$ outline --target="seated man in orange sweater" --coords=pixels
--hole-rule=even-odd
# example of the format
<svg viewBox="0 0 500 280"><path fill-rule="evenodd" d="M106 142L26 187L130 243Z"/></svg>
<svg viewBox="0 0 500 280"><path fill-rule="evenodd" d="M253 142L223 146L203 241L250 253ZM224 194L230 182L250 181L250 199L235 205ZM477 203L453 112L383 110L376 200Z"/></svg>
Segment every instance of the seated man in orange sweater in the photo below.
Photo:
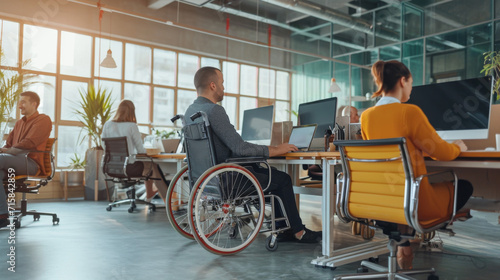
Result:
<svg viewBox="0 0 500 280"><path fill-rule="evenodd" d="M372 73L375 82L379 88L372 97L382 96L375 106L368 109L361 115L362 138L367 140L389 138L403 137L407 139L408 148L415 175L415 177L427 173L424 158L425 153L438 160L453 160L463 151L468 150L463 141L458 140L453 143L449 143L440 138L421 109L415 105L402 103L408 101L411 93L413 80L410 72L404 64L398 61L378 61L372 67ZM450 189L444 188L433 188L427 180L422 180L419 199L425 202L426 207L419 208L418 212L419 218L425 220L436 213L447 213L449 204L453 198L450 193ZM459 180L458 185L456 205L457 210L463 207L472 194L473 188L469 181ZM407 244L401 244L398 250L398 263L402 269L410 269L413 256L408 242Z"/></svg>
<svg viewBox="0 0 500 280"><path fill-rule="evenodd" d="M46 142L52 129L52 123L49 116L38 113L37 109L40 103L40 98L35 92L27 91L20 94L18 106L23 117L17 121L13 129L9 135L5 146L0 149L0 179L3 185L3 180L9 177L10 174L15 173L14 175L31 174L36 174L39 169L43 168L43 153L29 153L27 161L25 157L26 152L31 150L44 151L46 146ZM7 204L5 192L0 190L0 228L9 225L8 213L9 209Z"/></svg>

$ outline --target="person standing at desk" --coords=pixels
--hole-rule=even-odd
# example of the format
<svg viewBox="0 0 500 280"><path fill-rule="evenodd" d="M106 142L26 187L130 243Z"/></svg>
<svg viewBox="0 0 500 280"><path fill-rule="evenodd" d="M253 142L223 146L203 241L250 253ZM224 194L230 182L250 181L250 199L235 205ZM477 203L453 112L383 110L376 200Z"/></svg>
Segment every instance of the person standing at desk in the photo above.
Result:
<svg viewBox="0 0 500 280"><path fill-rule="evenodd" d="M216 103L222 101L224 96L223 75L219 69L212 67L202 67L196 73L194 79L194 84L197 91L198 97L187 109L185 115L190 116L200 111L206 112L214 135L214 144L217 157L217 163L223 163L227 158L234 157L262 157L266 158L281 155L291 151L298 151L297 146L286 143L276 146L255 145L244 141L231 124L224 108ZM290 221L291 229L279 235L279 241L295 241L305 243L315 243L320 241L322 236L322 232L315 232L308 229L303 225L296 206L291 179L289 175L278 170L272 169L271 180L270 186L268 190L282 199L284 207ZM257 178L261 185L266 185L268 181L268 170L263 168L256 168L249 169ZM192 123L191 119L187 117L186 120L188 124Z"/></svg>
<svg viewBox="0 0 500 280"><path fill-rule="evenodd" d="M103 128L102 138L111 137L121 137L126 136L128 146L129 154L146 153L146 151L143 145L141 135L138 129L135 111L135 107L132 101L124 99L120 103L116 113L112 121L106 122ZM153 183L156 187L161 197L165 201L168 186L163 179L161 171L156 163L146 163L141 161L137 161L132 164L127 164L127 173L134 174L142 174L143 171L149 171L152 167L152 178L159 178L159 180L154 180L150 179L145 182L146 190L146 197L145 201L150 202L156 193L153 189ZM150 168L149 164L153 164Z"/></svg>
<svg viewBox="0 0 500 280"><path fill-rule="evenodd" d="M462 152L468 149L462 140L458 140L453 143L449 143L440 138L421 109L413 104L401 104L409 100L412 88L413 79L409 70L402 62L394 61L377 61L372 67L372 75L378 88L372 97L382 96L375 106L368 109L361 115L362 138L367 140L402 137L406 138L409 152L416 177L427 173L424 158L425 153L434 159L446 161L453 160ZM448 188L433 188L425 178L421 185L419 200L426 202L426 207L418 208L418 216L424 218L432 213L446 213L449 205L444 199L454 199L450 194L452 185ZM399 266L403 269L411 269L413 254L409 242L401 244L398 248L397 259ZM466 203L472 194L473 188L469 181L459 180L458 183L456 209L461 209Z"/></svg>
<svg viewBox="0 0 500 280"><path fill-rule="evenodd" d="M23 117L15 123L14 129L10 133L4 147L0 148L0 180L2 181L7 178L9 168L15 169L15 175L28 174L35 175L43 166L43 153L30 153L26 159L25 155L29 150L44 151L52 128L52 123L50 117L44 114L40 114L37 109L40 103L40 98L37 93L31 91L21 92L18 106ZM7 201L4 189L0 189L0 228L9 225Z"/></svg>

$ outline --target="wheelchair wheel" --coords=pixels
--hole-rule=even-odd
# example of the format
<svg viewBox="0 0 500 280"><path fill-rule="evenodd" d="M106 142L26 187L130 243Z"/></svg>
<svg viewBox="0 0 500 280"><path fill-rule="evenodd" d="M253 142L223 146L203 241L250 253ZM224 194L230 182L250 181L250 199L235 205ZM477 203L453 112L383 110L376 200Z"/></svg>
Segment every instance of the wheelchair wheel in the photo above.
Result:
<svg viewBox="0 0 500 280"><path fill-rule="evenodd" d="M194 239L188 220L188 204L190 192L190 189L188 177L188 166L184 166L174 177L171 182L167 191L166 205L167 204L166 210L168 219L174 229L183 236L190 239Z"/></svg>
<svg viewBox="0 0 500 280"><path fill-rule="evenodd" d="M260 231L264 217L264 195L260 185L252 173L243 167L235 164L220 164L209 169L200 176L191 193L189 212L189 222L195 238L203 248L215 254L226 255L238 253L250 245Z"/></svg>

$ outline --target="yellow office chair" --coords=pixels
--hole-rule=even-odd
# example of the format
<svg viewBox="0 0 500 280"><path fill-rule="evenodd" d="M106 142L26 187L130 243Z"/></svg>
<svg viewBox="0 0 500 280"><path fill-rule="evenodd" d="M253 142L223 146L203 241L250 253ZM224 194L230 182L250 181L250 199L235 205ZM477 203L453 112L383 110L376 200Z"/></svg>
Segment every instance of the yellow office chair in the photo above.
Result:
<svg viewBox="0 0 500 280"><path fill-rule="evenodd" d="M452 221L456 211L455 207L457 182L456 175L451 171L438 172L415 177L405 138L392 138L394 139L335 141L335 145L339 147L343 172L337 175L337 202L336 209L339 219L345 222L353 221L363 223L367 225L371 222L370 226L383 229L384 234L388 235L389 239L388 247L390 252L388 259L388 268L364 260L361 264L364 269L368 268L378 271L374 273L338 276L334 279L366 279L375 278L400 279L413 279L406 274L430 273L429 279L438 279L433 268L425 270L397 270L396 261L397 245L414 238L415 231L422 234L444 227ZM450 197L442 197L442 202L447 204L447 213L435 213L434 217L420 218L418 209L426 207L426 201L419 200L420 188L424 183L426 187L441 188L449 188ZM450 181L427 185L429 179L438 175L441 180L443 175L450 176ZM404 234L400 232L398 225L410 226L413 230L412 234Z"/></svg>

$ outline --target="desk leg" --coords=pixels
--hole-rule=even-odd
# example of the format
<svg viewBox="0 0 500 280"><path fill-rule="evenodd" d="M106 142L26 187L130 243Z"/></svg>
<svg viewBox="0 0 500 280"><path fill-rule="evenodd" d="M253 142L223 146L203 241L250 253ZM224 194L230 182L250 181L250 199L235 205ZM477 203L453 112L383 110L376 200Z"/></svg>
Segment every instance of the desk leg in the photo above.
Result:
<svg viewBox="0 0 500 280"><path fill-rule="evenodd" d="M66 171L62 171L61 174L64 174L64 178L63 189L65 201L69 200L68 199L68 172Z"/></svg>
<svg viewBox="0 0 500 280"><path fill-rule="evenodd" d="M334 184L332 184L331 176L333 175L333 171L335 160L329 159L322 159L323 174L322 182L323 180L322 191L322 228L323 232L322 245L322 250L323 256L329 256L333 253L334 247L333 241L334 239L334 231L335 197Z"/></svg>

